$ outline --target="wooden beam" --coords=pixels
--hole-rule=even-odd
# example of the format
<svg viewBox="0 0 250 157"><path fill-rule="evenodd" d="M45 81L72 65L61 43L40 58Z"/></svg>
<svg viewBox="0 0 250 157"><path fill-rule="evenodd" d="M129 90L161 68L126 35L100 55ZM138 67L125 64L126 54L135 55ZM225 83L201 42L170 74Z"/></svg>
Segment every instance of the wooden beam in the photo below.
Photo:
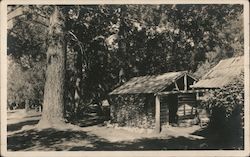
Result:
<svg viewBox="0 0 250 157"><path fill-rule="evenodd" d="M155 95L164 96L162 95L176 94L185 93L183 94L188 93L193 93L204 92L208 90L203 90L199 89L201 90L191 90L183 91L185 90L175 91L171 91L163 92L155 93Z"/></svg>
<svg viewBox="0 0 250 157"><path fill-rule="evenodd" d="M156 133L160 133L161 129L160 118L160 97L159 96L155 96L155 131Z"/></svg>
<svg viewBox="0 0 250 157"><path fill-rule="evenodd" d="M184 89L186 92L188 88L187 75L186 73L184 76Z"/></svg>
<svg viewBox="0 0 250 157"><path fill-rule="evenodd" d="M186 115L185 108L186 104L183 105L184 113L184 117Z"/></svg>
<svg viewBox="0 0 250 157"><path fill-rule="evenodd" d="M176 82L176 80L174 83L177 90L179 91L179 88Z"/></svg>

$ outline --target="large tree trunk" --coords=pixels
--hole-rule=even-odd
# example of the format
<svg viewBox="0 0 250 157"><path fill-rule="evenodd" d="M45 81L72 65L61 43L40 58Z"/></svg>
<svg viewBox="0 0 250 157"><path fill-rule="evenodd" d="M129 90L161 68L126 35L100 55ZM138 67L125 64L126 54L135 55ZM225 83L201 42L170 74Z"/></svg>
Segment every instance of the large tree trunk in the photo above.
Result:
<svg viewBox="0 0 250 157"><path fill-rule="evenodd" d="M65 124L64 113L64 89L66 58L66 45L64 39L64 20L57 6L55 6L54 11L50 17L50 21L48 38L49 40L47 54L47 62L46 81L45 85L44 94L43 110L41 119L38 124L38 128L42 128L53 127L61 126Z"/></svg>

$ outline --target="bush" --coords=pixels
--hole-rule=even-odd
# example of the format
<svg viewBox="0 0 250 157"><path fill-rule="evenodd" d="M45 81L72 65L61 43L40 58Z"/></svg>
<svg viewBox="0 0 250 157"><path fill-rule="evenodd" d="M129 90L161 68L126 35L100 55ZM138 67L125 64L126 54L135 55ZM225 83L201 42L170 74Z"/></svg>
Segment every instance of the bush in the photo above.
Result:
<svg viewBox="0 0 250 157"><path fill-rule="evenodd" d="M234 144L240 141L242 142L243 137L244 121L244 77L243 73L231 83L228 85L220 89L212 90L209 92L209 96L208 99L202 102L202 106L206 108L209 111L210 115L210 119L209 128L211 132L210 136L211 135L212 135L216 138L214 139L220 140L226 142L232 142L232 144Z"/></svg>

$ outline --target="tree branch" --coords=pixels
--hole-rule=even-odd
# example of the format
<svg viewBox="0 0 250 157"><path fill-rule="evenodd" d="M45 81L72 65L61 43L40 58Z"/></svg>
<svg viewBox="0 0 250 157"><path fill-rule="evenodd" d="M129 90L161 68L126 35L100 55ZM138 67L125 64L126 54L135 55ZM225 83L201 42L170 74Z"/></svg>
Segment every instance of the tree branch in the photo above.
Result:
<svg viewBox="0 0 250 157"><path fill-rule="evenodd" d="M81 41L79 41L79 40L75 34L71 31L68 31L68 32L74 39L75 42L76 40L78 47L79 45L80 50L82 54L85 58L84 63L86 66L87 68L88 66L88 57L83 51L83 47Z"/></svg>

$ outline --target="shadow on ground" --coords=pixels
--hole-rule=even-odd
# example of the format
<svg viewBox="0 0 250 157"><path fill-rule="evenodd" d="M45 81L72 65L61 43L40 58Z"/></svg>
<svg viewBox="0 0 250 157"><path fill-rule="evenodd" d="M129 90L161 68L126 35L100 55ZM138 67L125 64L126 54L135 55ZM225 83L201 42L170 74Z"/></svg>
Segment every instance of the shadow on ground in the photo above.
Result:
<svg viewBox="0 0 250 157"><path fill-rule="evenodd" d="M7 131L9 132L16 131L22 129L23 126L28 125L33 125L37 124L39 120L26 120L28 121L18 122L20 123L8 124L7 127Z"/></svg>
<svg viewBox="0 0 250 157"><path fill-rule="evenodd" d="M8 150L12 150L14 151L21 150L25 150L29 148L39 149L44 150L48 149L55 150L63 150L68 149L67 146L63 147L62 143L67 142L67 141L72 143L77 140L78 141L82 140L87 141L85 140L93 141L98 140L96 136L87 135L87 133L83 131L67 131L69 130L64 131L60 131L53 129L45 129L41 131L35 130L31 130L25 131L14 134L10 136L9 135L7 140L8 144Z"/></svg>
<svg viewBox="0 0 250 157"><path fill-rule="evenodd" d="M207 149L211 149L216 150L220 149L225 150L243 150L244 148L244 139L240 137L236 136L237 137L228 137L225 139L224 139L220 136L218 132L210 132L212 131L208 129L210 128L205 128L198 130L195 132L191 134L203 137L209 140L206 141L206 143Z"/></svg>
<svg viewBox="0 0 250 157"><path fill-rule="evenodd" d="M83 150L87 151L100 150L110 150L108 151L117 150L172 150L199 149L203 149L201 145L207 141L203 140L192 140L188 138L184 137L180 137L167 139L147 138L134 141L126 142L110 142L104 139L84 131L74 131L68 130L64 131L60 131L52 129L46 129L41 131L33 130L25 131L14 134L8 137L8 150L16 151L21 150L26 150L30 148L45 150L65 150L78 151Z"/></svg>
<svg viewBox="0 0 250 157"><path fill-rule="evenodd" d="M219 143L210 136L209 135L208 129L204 128L192 133L194 135L201 136L205 139L196 139L189 137L180 136L176 137L165 137L143 138L132 141L126 141L112 142L94 134L90 131L86 131L82 130L78 131L70 130L64 130L46 129L39 131L34 129L28 130L21 130L23 126L29 125L33 125L37 124L39 120L30 120L14 123L16 124L9 124L7 130L14 133L8 135L7 142L8 144L7 149L10 151L30 151L28 150L47 151L49 150L54 151L60 151L64 150L75 151L94 151L101 150L105 151L130 150L205 150L232 149L238 148L224 143ZM88 123L81 126L89 126L95 124L100 121L91 121L94 123ZM237 143L237 145L244 145L241 143ZM12 132L17 131L19 132Z"/></svg>
<svg viewBox="0 0 250 157"><path fill-rule="evenodd" d="M205 139L193 139L181 136L179 137L171 137L168 139L150 138L146 138L133 141L111 142L107 140L85 131L74 131L70 130L60 131L53 129L46 129L41 131L34 130L30 130L21 132L8 136L8 150L14 151L23 150L54 150L59 151L63 150L76 151L94 151L101 150L105 151L130 150L201 150L218 149L222 149L221 146L219 147L213 143L211 143Z"/></svg>

